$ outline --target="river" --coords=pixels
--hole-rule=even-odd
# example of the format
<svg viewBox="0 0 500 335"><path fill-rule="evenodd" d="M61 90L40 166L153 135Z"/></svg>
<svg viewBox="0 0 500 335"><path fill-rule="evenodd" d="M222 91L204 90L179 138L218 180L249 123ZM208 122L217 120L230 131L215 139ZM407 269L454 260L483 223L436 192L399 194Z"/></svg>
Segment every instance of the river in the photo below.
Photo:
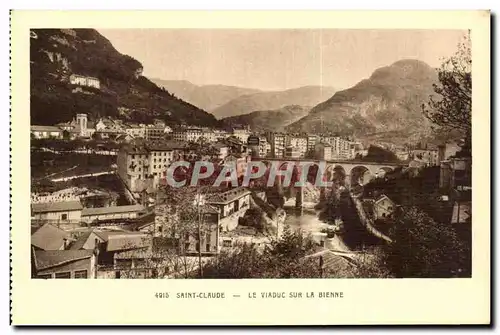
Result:
<svg viewBox="0 0 500 335"><path fill-rule="evenodd" d="M291 229L301 229L306 235L310 233L312 234L321 232L323 228L331 227L329 224L319 218L320 211L313 208L313 206L306 206L302 209L301 213L291 206L285 206L286 215L285 224L289 225ZM341 251L348 251L350 250L339 235L336 235L328 241L329 249L333 249Z"/></svg>

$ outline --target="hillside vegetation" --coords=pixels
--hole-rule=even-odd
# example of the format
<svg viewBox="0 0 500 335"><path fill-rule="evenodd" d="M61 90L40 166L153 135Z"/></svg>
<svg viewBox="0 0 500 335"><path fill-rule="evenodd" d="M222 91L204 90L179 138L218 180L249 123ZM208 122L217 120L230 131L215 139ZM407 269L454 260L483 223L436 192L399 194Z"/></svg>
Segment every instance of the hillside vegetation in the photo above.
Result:
<svg viewBox="0 0 500 335"><path fill-rule="evenodd" d="M279 132L284 131L285 127L305 116L309 111L311 107L293 105L291 106L286 106L282 108L274 110L257 111L247 114L225 118L221 120L224 124L229 126L236 125L249 125L251 129L258 132L273 131Z"/></svg>
<svg viewBox="0 0 500 335"><path fill-rule="evenodd" d="M170 124L178 124L182 123L212 126L218 125L216 119L210 114L174 96L164 89L159 87L142 75L142 65L138 60L118 52L109 41L93 29L37 29L31 31L30 45L31 97L31 123L49 125L70 120L78 113L87 113L90 119L107 116L138 122L149 122L156 118L164 120ZM100 82L100 88L82 88L69 84L69 77L72 74L96 77Z"/></svg>

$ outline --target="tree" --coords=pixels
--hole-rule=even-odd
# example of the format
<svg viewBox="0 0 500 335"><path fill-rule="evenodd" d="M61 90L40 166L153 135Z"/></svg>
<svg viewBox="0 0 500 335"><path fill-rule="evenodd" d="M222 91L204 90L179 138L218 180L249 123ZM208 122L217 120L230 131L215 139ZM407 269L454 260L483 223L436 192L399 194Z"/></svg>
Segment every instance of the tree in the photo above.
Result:
<svg viewBox="0 0 500 335"><path fill-rule="evenodd" d="M177 239L179 243L188 243L193 236L197 242L198 248L198 268L200 277L202 277L202 259L201 255L202 243L202 236L219 228L208 218L210 206L203 204L198 206L194 204L195 195L206 195L209 188L184 186L186 187L175 188L169 185L165 185L160 188L155 210L156 216L155 226L161 227L162 234ZM170 254L167 255L171 263L181 264L183 268L183 273L186 278L193 272L193 263L189 257L187 251L183 248L184 244L180 244L179 248L174 255Z"/></svg>
<svg viewBox="0 0 500 335"><path fill-rule="evenodd" d="M471 275L471 266L470 262L471 252L470 246L458 235L455 227L434 221L431 217L417 207L404 207L391 230L390 235L394 237L394 242L386 247L386 264L396 277L405 278L411 277L418 278L434 278L467 277Z"/></svg>
<svg viewBox="0 0 500 335"><path fill-rule="evenodd" d="M466 142L469 143L471 138L471 106L472 84L471 72L472 64L470 34L469 32L458 46L458 49L454 55L444 60L438 72L439 84L434 84L434 90L438 97L431 96L427 104L422 104L422 109L426 117L442 132L452 133L457 131L466 138Z"/></svg>
<svg viewBox="0 0 500 335"><path fill-rule="evenodd" d="M362 157L363 162L364 161L375 162L399 162L399 160L396 155L396 154L389 150L381 147L379 146L372 145L368 148L368 152L366 156Z"/></svg>
<svg viewBox="0 0 500 335"><path fill-rule="evenodd" d="M292 231L287 225L281 238L277 240L272 240L262 251L250 244L238 244L232 250L224 251L219 257L218 261L214 261L210 262L204 266L204 270L205 278L319 278L321 275L317 262L312 259L306 259L305 256L312 250L313 242L299 230Z"/></svg>

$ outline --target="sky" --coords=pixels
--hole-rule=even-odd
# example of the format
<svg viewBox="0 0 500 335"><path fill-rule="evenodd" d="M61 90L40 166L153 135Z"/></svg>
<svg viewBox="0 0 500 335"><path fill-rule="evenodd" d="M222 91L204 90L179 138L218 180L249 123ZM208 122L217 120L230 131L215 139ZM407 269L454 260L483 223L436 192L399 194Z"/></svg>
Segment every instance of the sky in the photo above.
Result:
<svg viewBox="0 0 500 335"><path fill-rule="evenodd" d="M278 29L274 30L240 29L100 29L99 32L109 40L119 52L132 56L143 64L145 77L169 80L186 80L198 85L216 84L246 87L264 90L282 90L311 85L331 86L338 89L345 89L370 76L375 69L389 65L401 59L419 59L434 67L439 67L441 58L452 56L465 32L457 30L366 30L314 29L304 30Z"/></svg>

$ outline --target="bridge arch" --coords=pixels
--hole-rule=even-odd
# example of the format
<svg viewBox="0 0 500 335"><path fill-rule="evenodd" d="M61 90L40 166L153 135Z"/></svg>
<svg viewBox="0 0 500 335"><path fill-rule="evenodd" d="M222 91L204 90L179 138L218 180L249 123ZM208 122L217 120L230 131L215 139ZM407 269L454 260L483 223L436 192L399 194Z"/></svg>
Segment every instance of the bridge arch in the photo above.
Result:
<svg viewBox="0 0 500 335"><path fill-rule="evenodd" d="M343 186L344 184L345 186L345 181L347 174L346 170L342 165L338 164L332 164L327 167L326 173L327 177L327 180Z"/></svg>
<svg viewBox="0 0 500 335"><path fill-rule="evenodd" d="M393 171L393 168L385 166L378 168L375 173L375 177L383 178L384 177L386 173Z"/></svg>
<svg viewBox="0 0 500 335"><path fill-rule="evenodd" d="M370 180L374 178L373 174L369 168L363 165L359 165L352 168L351 171L350 185L354 186L355 185L363 185L367 184Z"/></svg>

